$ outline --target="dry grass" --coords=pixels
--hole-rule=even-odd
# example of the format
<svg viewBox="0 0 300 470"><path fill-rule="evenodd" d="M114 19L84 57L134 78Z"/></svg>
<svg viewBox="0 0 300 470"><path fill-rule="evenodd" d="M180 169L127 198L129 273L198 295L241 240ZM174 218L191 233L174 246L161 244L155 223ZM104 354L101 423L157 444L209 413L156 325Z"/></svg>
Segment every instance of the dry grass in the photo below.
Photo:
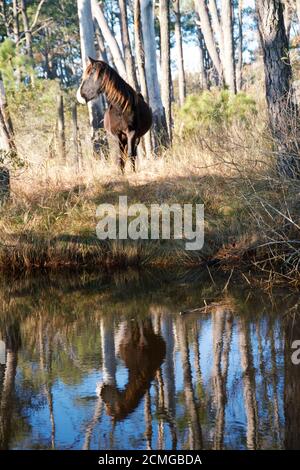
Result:
<svg viewBox="0 0 300 470"><path fill-rule="evenodd" d="M180 265L200 265L217 262L226 269L247 269L254 266L264 277L298 283L299 246L299 182L279 180L275 171L276 156L266 130L264 110L253 121L246 126L240 123L232 123L230 127L222 126L185 138L177 134L171 149L166 151L157 159L139 159L136 174L132 173L129 164L123 177L113 157L107 161L96 161L91 156L88 143L87 119L84 113L80 116L80 134L82 150L82 166L79 171L72 163L72 146L68 139L68 162L64 165L58 165L56 159L50 156L44 140L35 133L34 146L26 137L21 122L17 122L18 147L28 164L25 169L12 171L10 200L0 208L0 228L2 235L0 245L0 270L17 271L38 268L75 268L82 267L86 269L149 265L173 267ZM205 244L202 252L185 252L182 241L123 241L101 242L96 237L96 207L103 202L117 204L119 195L127 195L129 204L140 202L147 204L156 203L205 203ZM23 133L18 133L18 126L23 129Z"/></svg>

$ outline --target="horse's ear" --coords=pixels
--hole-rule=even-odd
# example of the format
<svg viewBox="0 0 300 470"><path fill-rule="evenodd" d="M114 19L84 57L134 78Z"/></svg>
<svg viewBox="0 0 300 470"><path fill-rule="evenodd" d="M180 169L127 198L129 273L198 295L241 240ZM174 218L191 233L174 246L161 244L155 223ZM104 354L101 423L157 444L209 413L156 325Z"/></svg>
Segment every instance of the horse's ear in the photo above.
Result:
<svg viewBox="0 0 300 470"><path fill-rule="evenodd" d="M94 59L88 56L89 62L92 64L90 65L94 65L97 61Z"/></svg>

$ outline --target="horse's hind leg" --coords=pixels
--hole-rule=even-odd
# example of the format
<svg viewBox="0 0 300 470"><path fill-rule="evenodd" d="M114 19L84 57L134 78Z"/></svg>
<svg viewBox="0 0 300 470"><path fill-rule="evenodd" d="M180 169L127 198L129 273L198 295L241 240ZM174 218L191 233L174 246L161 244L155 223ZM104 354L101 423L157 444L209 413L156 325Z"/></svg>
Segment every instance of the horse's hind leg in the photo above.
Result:
<svg viewBox="0 0 300 470"><path fill-rule="evenodd" d="M120 152L119 161L120 168L122 173L124 173L125 165L128 151L127 144L127 138L124 138L124 136L119 136L119 148Z"/></svg>

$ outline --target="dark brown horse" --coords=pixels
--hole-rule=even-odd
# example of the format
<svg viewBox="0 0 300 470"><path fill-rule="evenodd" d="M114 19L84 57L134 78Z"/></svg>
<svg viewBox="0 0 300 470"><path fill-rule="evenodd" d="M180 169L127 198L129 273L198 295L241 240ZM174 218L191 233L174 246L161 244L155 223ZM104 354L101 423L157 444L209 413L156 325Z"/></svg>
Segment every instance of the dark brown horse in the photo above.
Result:
<svg viewBox="0 0 300 470"><path fill-rule="evenodd" d="M119 143L120 155L120 166L123 173L125 164L128 155L131 160L134 171L135 169L135 161L137 154L137 147L141 138L150 128L152 124L152 113L151 109L144 100L143 96L137 92L119 76L117 72L106 63L89 58L89 63L83 75L82 81L77 93L77 98L79 102L84 104L97 97L102 93L105 95L109 106L104 116L104 126L105 130L117 138Z"/></svg>

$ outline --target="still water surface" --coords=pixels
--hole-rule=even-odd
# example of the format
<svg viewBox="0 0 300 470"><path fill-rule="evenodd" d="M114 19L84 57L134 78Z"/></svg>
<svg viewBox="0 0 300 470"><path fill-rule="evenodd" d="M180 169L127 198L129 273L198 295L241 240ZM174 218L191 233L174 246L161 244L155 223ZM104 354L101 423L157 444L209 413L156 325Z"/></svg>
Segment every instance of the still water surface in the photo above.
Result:
<svg viewBox="0 0 300 470"><path fill-rule="evenodd" d="M292 364L292 341L300 338L300 314L295 296L282 292L267 295L258 290L250 290L233 285L224 292L224 283L181 277L171 280L159 274L149 276L136 273L128 273L105 278L87 275L72 278L52 277L0 282L0 449L279 449L300 447L300 367ZM206 303L207 310L180 315L179 311L201 307Z"/></svg>

